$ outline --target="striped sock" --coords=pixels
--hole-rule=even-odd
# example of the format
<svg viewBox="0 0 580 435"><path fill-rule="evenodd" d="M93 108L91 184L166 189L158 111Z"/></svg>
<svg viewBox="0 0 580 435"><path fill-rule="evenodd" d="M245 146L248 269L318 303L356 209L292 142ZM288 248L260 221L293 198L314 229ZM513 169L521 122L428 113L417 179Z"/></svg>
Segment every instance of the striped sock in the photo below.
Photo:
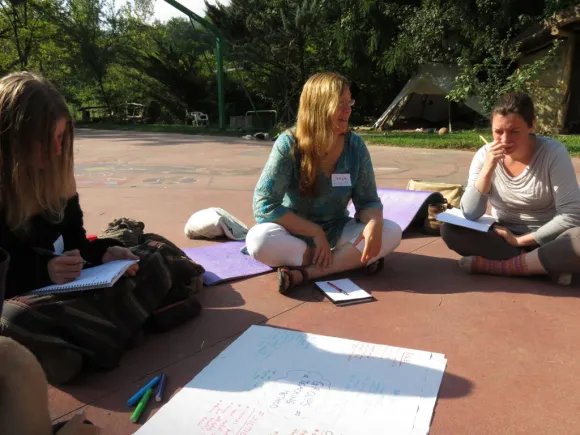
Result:
<svg viewBox="0 0 580 435"><path fill-rule="evenodd" d="M520 255L507 260L489 260L482 257L471 257L471 266L468 271L474 274L484 274L506 276L528 276L529 274L525 260L525 254L520 254Z"/></svg>

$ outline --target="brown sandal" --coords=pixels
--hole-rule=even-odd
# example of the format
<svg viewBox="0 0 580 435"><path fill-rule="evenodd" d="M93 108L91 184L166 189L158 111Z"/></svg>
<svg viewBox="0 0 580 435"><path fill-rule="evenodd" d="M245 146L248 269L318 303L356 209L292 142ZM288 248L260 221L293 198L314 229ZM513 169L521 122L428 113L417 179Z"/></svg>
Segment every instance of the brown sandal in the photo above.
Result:
<svg viewBox="0 0 580 435"><path fill-rule="evenodd" d="M385 260L384 257L383 257L365 267L367 274L372 275L381 271L384 269Z"/></svg>
<svg viewBox="0 0 580 435"><path fill-rule="evenodd" d="M278 287L278 292L284 295L289 293L298 286L305 283L309 281L309 276L307 271L305 267L292 268L288 267L280 267L277 269ZM302 279L299 283L294 283L292 275L289 271L299 271L301 275ZM288 277L289 284L287 288L285 286L284 274Z"/></svg>

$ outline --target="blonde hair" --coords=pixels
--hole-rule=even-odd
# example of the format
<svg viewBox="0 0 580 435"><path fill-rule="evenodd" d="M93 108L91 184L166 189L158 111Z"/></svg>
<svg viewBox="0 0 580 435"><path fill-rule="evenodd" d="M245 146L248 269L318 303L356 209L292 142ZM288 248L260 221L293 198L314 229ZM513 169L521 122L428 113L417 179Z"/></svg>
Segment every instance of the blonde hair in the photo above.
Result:
<svg viewBox="0 0 580 435"><path fill-rule="evenodd" d="M72 147L74 134L71 116L62 96L49 81L37 75L27 72L11 73L0 80L0 210L8 226L13 230L26 230L30 220L34 215L41 214L54 222L62 221L67 199L75 190ZM54 137L57 124L60 119L67 119L60 156L54 153ZM39 168L38 162L41 157L44 164Z"/></svg>
<svg viewBox="0 0 580 435"><path fill-rule="evenodd" d="M301 94L295 133L295 158L300 174L300 192L310 195L315 194L315 186L318 170L322 160L331 148L334 140L334 131L331 118L338 108L341 96L345 89L350 86L346 78L336 73L317 73L309 78L305 84Z"/></svg>

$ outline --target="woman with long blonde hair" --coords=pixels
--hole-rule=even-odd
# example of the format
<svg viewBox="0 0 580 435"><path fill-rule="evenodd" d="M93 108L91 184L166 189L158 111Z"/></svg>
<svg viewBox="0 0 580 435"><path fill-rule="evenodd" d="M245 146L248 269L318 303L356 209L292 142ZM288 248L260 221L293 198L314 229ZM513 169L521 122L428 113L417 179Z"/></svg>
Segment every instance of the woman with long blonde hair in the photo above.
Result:
<svg viewBox="0 0 580 435"><path fill-rule="evenodd" d="M64 99L50 82L32 73L20 72L0 78L0 246L10 257L6 279L6 299L0 324L0 334L12 338L28 348L40 362L50 383L61 384L70 381L86 366L105 369L115 367L124 352L139 336L146 321L166 304L174 304L178 300L175 293L188 295L182 288L204 270L190 262L183 263L179 283L171 267L179 255L160 243L144 243L129 250L118 239L104 238L88 241L83 224L83 214L76 189L73 166L73 123ZM123 259L141 260L127 271L125 279L121 279L111 288L60 294L29 294L33 290L54 284L62 284L75 280L84 268Z"/></svg>
<svg viewBox="0 0 580 435"><path fill-rule="evenodd" d="M318 73L308 79L301 94L296 128L279 135L255 189L253 205L255 218L258 224L249 231L246 240L248 252L259 261L277 269L279 291L285 294L302 282L331 274L367 266L371 272L382 267L382 259L399 246L402 230L396 223L382 219L382 203L378 196L370 155L362 138L348 129L353 102L348 81L337 73ZM351 199L356 209L356 218L350 218L347 208Z"/></svg>

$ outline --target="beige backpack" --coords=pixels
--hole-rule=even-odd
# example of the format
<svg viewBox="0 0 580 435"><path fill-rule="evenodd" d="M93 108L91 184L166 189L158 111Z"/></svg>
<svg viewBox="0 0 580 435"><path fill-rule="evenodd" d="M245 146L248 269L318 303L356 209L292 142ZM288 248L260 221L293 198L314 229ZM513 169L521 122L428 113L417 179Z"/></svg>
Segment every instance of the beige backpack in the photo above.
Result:
<svg viewBox="0 0 580 435"><path fill-rule="evenodd" d="M440 192L447 201L449 205L456 208L460 208L460 202L465 190L464 186L459 184L442 183L420 180L412 180L408 181L407 190L425 191Z"/></svg>

